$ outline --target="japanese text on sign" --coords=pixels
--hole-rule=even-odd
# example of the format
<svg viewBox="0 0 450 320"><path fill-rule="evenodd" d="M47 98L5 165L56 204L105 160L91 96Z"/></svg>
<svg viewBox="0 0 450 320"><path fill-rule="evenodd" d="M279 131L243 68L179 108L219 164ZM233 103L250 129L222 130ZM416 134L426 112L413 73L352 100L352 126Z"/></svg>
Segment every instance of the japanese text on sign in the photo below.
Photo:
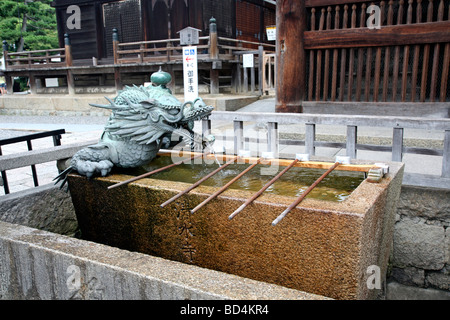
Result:
<svg viewBox="0 0 450 320"><path fill-rule="evenodd" d="M184 81L184 93L185 101L192 101L198 97L198 80L197 57L197 47L191 46L183 48L183 59Z"/></svg>

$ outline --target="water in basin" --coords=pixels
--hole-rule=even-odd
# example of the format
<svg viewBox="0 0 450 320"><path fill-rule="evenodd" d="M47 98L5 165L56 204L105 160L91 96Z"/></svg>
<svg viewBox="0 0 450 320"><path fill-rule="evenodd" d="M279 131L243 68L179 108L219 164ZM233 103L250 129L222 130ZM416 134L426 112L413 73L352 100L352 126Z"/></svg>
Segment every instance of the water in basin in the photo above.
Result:
<svg viewBox="0 0 450 320"><path fill-rule="evenodd" d="M342 201L348 198L351 193L364 179L364 174L361 172L339 171L335 170L328 175L307 197L331 201ZM300 196L303 192L321 176L325 170L307 168L293 167L264 192L267 193L296 197ZM182 164L152 175L150 178L171 181L183 182L193 184L218 167L215 163L203 164ZM282 166L277 167L261 164L251 170L229 187L231 188L252 191L258 191L279 172L285 168ZM250 164L237 164L230 165L202 183L202 185L216 187L220 187L224 185L245 169ZM172 164L171 156L159 156L147 166L137 169L123 171L123 173L134 175L138 175ZM260 174L269 172L271 174Z"/></svg>

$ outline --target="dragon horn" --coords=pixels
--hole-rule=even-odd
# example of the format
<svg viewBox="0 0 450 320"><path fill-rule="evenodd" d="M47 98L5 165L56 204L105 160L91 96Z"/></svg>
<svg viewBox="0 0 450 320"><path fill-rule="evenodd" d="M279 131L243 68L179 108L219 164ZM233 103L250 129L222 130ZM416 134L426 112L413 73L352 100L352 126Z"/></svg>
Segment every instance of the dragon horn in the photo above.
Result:
<svg viewBox="0 0 450 320"><path fill-rule="evenodd" d="M88 104L91 106L101 108L114 110L115 109L120 109L121 107L116 105L113 100L105 96L105 97L110 103L110 105L92 104Z"/></svg>

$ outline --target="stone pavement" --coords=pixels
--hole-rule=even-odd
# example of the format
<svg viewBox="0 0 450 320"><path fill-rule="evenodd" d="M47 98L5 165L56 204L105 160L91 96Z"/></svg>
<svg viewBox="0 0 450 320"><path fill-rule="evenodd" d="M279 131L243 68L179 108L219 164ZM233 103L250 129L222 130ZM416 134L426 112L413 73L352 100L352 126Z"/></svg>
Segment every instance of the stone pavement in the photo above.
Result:
<svg viewBox="0 0 450 320"><path fill-rule="evenodd" d="M56 116L26 116L0 115L0 139L47 130L65 129L67 133L62 136L62 144L67 144L90 141L98 139L109 116L99 114L88 116L76 116L72 115ZM405 172L440 175L442 166L442 158L438 157L410 154L405 154L403 160L406 164ZM404 136L406 146L412 146L442 149L444 133L421 130L405 129ZM388 128L380 128L358 127L358 142L363 143L387 145L391 145L392 129ZM17 192L34 186L30 167L7 171L8 179L11 192ZM316 129L316 139L326 141L345 142L346 128L333 126L318 125ZM240 112L275 112L275 98L265 98L239 109ZM40 185L51 183L53 178L58 174L55 162L36 165ZM305 125L279 125L280 138L304 138L305 130ZM391 153L359 150L357 154L359 159L378 161L390 161ZM227 135L229 137L233 137L233 123L212 122L212 134L219 136ZM264 124L252 124L248 127L244 126L245 136L266 139L264 128ZM316 156L332 159L338 155L345 155L345 149L317 147ZM17 144L2 146L3 155L27 151L26 142ZM280 156L304 152L304 146L280 146ZM53 146L52 138L44 138L32 141L33 149L48 148ZM265 145L252 145L250 150L264 151ZM223 145L232 150L232 138ZM194 130L200 133L201 127L199 121ZM0 195L4 194L3 187L0 187ZM223 142L217 141L218 146Z"/></svg>
<svg viewBox="0 0 450 320"><path fill-rule="evenodd" d="M61 143L64 145L96 140L100 138L104 126L108 118L107 116L86 117L66 117L44 116L0 116L0 139L8 138L25 135L42 131L62 129L66 129L66 134L62 135ZM11 193L21 191L35 186L34 185L30 166L7 171L8 183ZM55 161L50 162L36 165L36 169L38 177L39 185L52 183L53 178L57 176L58 172ZM2 146L2 154L5 155L28 151L26 142L22 142L14 144ZM52 137L37 139L32 141L33 150L36 150L53 147L53 142ZM4 194L3 185L0 188L0 195Z"/></svg>

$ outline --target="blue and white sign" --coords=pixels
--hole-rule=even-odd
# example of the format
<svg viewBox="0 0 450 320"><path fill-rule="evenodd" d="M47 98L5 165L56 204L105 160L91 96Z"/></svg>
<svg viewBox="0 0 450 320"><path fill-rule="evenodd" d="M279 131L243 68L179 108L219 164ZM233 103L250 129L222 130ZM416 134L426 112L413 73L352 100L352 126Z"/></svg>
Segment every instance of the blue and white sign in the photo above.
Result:
<svg viewBox="0 0 450 320"><path fill-rule="evenodd" d="M185 101L191 101L195 100L198 96L198 78L197 55L197 47L193 46L183 47L183 60L184 82L184 95Z"/></svg>

